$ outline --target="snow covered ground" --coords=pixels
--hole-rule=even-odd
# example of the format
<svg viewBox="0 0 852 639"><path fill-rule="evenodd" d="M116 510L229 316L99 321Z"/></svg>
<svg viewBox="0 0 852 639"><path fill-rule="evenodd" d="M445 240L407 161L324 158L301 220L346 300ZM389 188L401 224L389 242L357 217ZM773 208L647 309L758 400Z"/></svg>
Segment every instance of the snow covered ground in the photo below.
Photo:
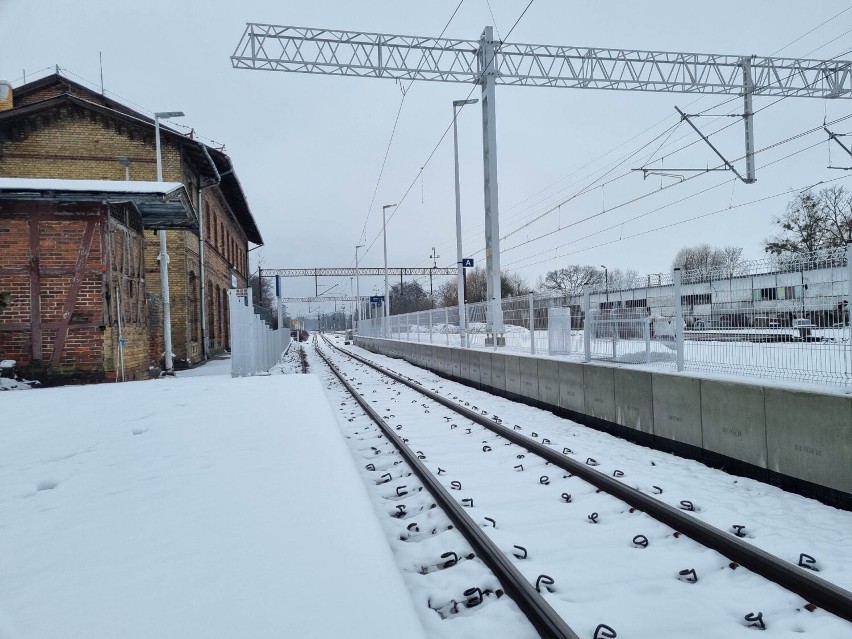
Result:
<svg viewBox="0 0 852 639"><path fill-rule="evenodd" d="M363 455L372 455L369 442L343 441L340 426L367 427L350 402L324 388L315 375L279 375L230 379L228 360L217 360L171 379L2 393L0 402L4 417L0 430L0 639L203 637L396 637L527 637L514 606L504 597L484 607L503 630L495 632L476 608L444 621L425 604L447 611L459 590L475 584L495 586L473 560L447 571L418 575L421 567L449 548L464 553L465 545L443 534L402 541L413 519L377 518L395 510L394 489L413 480L398 475L377 494L364 488ZM469 441L459 429L450 470L476 500L478 515L496 515L506 551L521 538L536 553L556 540L564 547L560 558L534 557L525 570L554 573L558 589L547 598L570 618L578 611L618 625L619 636L632 637L645 626L627 624L631 605L615 612L600 603L613 596L627 602L637 588L653 603L682 588L701 588L709 604L725 615L732 636L753 632L742 623L742 613L763 608L770 626L766 637L808 636L843 639L852 630L823 611L803 613L800 601L765 609L767 598L754 599L744 572L733 605L720 603L728 586L709 554L696 565L703 579L688 587L670 574L683 555L658 559L676 543L666 534L652 537L652 547L640 555L652 577L647 583L622 583L623 562L636 555L631 547L618 548L602 563L576 550L582 531L616 531L623 513L599 501L604 497L574 485L571 490L581 526L571 530L560 518L572 512L558 502L564 478L547 487L538 486L539 468L529 468L538 496L527 500L507 459L509 473L494 483L471 460L483 458L480 441ZM619 467L637 487L660 485L669 504L689 498L698 506L695 516L726 530L734 523L746 525L747 541L794 563L801 551L815 556L822 578L852 589L852 514L659 452L638 447L540 411L458 385L399 361L360 351L451 396L460 396L511 423L528 424L560 446L569 444L577 458L595 457L607 472ZM719 628L693 624L707 612L699 608L673 612L664 638L719 636ZM412 432L430 427L419 419L419 404L400 400L398 412ZM515 519L545 515L549 525L517 536L510 525ZM595 588L570 588L572 578L593 573L605 579ZM437 586L437 574L449 573L455 582L446 592ZM593 508L605 519L591 528L584 518ZM429 460L440 452L437 440L424 442ZM295 372L298 360L290 358L275 372ZM426 521L439 526L443 517L433 512ZM633 520L621 533L636 532Z"/></svg>
<svg viewBox="0 0 852 639"><path fill-rule="evenodd" d="M227 359L164 380L6 392L0 397L0 639L191 638L423 637L421 625L317 376L285 375L230 379Z"/></svg>

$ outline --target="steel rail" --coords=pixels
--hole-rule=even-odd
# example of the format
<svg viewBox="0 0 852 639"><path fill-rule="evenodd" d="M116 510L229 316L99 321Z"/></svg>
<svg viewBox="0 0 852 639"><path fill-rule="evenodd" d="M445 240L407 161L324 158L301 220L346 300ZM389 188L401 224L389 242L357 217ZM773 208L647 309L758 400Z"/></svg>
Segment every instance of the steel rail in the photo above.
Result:
<svg viewBox="0 0 852 639"><path fill-rule="evenodd" d="M436 393L424 388L416 381L384 368L365 358L335 346L323 336L332 348L415 390L468 419L484 427L584 480L685 535L702 545L718 552L729 559L800 596L805 600L848 621L852 621L852 593L780 558L744 542L736 536L704 523L638 490L549 448L511 429L501 425Z"/></svg>
<svg viewBox="0 0 852 639"><path fill-rule="evenodd" d="M496 576L507 593L514 601L543 638L552 639L581 639L576 634L488 536L481 529L442 485L387 423L351 385L315 343L315 350L351 395L374 422L379 426L383 433L403 457L410 467L482 560Z"/></svg>

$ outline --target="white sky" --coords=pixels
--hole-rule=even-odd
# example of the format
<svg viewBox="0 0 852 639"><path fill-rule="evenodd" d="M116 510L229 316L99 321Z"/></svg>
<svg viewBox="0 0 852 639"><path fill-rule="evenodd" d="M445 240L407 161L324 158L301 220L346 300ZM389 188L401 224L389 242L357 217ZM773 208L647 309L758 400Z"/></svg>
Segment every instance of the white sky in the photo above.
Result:
<svg viewBox="0 0 852 639"><path fill-rule="evenodd" d="M381 205L403 201L388 227L390 266L430 266L430 250L436 245L441 267L455 262L452 136L448 134L417 181L417 173L451 121L451 101L467 97L471 86L418 82L408 92L375 201L373 194L402 93L394 81L234 70L229 62L247 21L437 37L459 1L316 0L308 3L244 0L240 3L149 0L144 3L0 0L0 76L19 85L25 68L29 77L55 64L98 85L100 50L107 94L144 110L183 110L188 116L179 122L222 144L233 159L267 246L254 252L266 267L350 266L372 202L365 235L367 245L379 238L362 259L363 266L381 266ZM761 258L761 241L771 233L771 217L783 210L787 195L638 237L637 233L825 180L852 177L850 172L827 170L829 148L821 131L757 155L757 184L731 183L731 173L711 173L512 250L523 241L660 188L661 179L633 174L579 198L502 241L503 265L534 281L542 273L574 262L636 269L641 273L666 271L679 247L702 242L742 245L746 257ZM709 96L692 105L695 95L497 87L497 119L501 232L503 236L584 186L591 172L648 142L678 122L674 105L693 113L730 100L730 96ZM845 0L693 3L579 2L536 0L510 37L513 42L752 55L777 55L831 58L852 49L852 10L807 33L849 6ZM459 116L465 254L484 261L481 124L478 105ZM788 99L755 116L755 141L758 149L852 112L849 100ZM486 0L464 0L445 36L477 40L485 25L492 24L505 36L528 1L491 0L492 18ZM667 167L701 167L718 163L709 148L700 143L664 159ZM743 155L743 127L739 122L712 140L730 160ZM673 131L671 151L698 139L685 123ZM286 294L313 294L312 280L287 280ZM612 175L641 166L661 142L655 142ZM339 283L333 293L348 293L350 278L321 280L321 289ZM697 123L706 132L735 121L701 118ZM716 185L721 186L657 212L658 207ZM830 154L835 165L852 164L836 146ZM739 98L711 112L743 111ZM362 294L383 283L377 278L362 280ZM771 162L816 143L817 147L767 167ZM755 98L755 110L771 105L777 98ZM852 119L832 127L837 132L852 131ZM617 151L593 165L595 159L617 147Z"/></svg>

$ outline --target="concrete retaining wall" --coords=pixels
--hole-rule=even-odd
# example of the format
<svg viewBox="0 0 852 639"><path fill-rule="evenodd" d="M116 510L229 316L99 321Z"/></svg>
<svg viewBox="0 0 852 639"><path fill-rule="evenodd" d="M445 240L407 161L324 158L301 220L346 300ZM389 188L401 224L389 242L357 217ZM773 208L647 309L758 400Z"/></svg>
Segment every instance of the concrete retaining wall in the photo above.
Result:
<svg viewBox="0 0 852 639"><path fill-rule="evenodd" d="M494 394L537 406L591 427L661 450L698 460L733 473L748 476L852 511L852 397L763 386L758 383L720 381L673 373L655 372L598 364L585 364L490 351L467 350L439 345L407 344L388 340L357 338L355 343L371 351L402 358L444 376Z"/></svg>

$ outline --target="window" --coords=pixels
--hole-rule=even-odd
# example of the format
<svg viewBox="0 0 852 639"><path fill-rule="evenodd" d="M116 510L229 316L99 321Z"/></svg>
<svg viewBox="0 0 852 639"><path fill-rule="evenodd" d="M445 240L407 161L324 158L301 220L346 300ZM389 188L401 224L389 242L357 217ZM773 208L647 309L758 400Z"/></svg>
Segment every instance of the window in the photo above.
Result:
<svg viewBox="0 0 852 639"><path fill-rule="evenodd" d="M787 286L785 287L778 287L776 290L777 299L781 300L784 299L801 299L803 295L803 286Z"/></svg>
<svg viewBox="0 0 852 639"><path fill-rule="evenodd" d="M222 293L224 292L218 284L216 287L216 312L219 329L220 340L225 333L225 328L224 315L222 301Z"/></svg>
<svg viewBox="0 0 852 639"><path fill-rule="evenodd" d="M214 294L214 289L212 281L208 280L207 291L207 300L208 310L207 314L208 334L209 332L208 339L212 341L216 335L215 299Z"/></svg>
<svg viewBox="0 0 852 639"><path fill-rule="evenodd" d="M622 306L622 301L610 301L608 302L603 302L599 303L599 308L602 310L618 308Z"/></svg>
<svg viewBox="0 0 852 639"><path fill-rule="evenodd" d="M635 299L633 300L625 300L625 308L644 308L648 306L647 299Z"/></svg>
<svg viewBox="0 0 852 639"><path fill-rule="evenodd" d="M228 305L227 290L223 289L221 292L222 306L222 323L223 328L222 332L224 339L223 348L229 349L230 345L230 339Z"/></svg>
<svg viewBox="0 0 852 639"><path fill-rule="evenodd" d="M190 270L188 280L188 285L189 289L188 294L190 333L190 340L196 342L199 340L199 323L198 319L199 315L198 308L198 287L197 278L194 272Z"/></svg>
<svg viewBox="0 0 852 639"><path fill-rule="evenodd" d="M772 287L768 288L757 289L753 290L753 299L755 302L764 301L773 301L777 299L777 288Z"/></svg>
<svg viewBox="0 0 852 639"><path fill-rule="evenodd" d="M712 294L708 293L703 294L690 294L681 296L681 305L691 306L712 304Z"/></svg>

